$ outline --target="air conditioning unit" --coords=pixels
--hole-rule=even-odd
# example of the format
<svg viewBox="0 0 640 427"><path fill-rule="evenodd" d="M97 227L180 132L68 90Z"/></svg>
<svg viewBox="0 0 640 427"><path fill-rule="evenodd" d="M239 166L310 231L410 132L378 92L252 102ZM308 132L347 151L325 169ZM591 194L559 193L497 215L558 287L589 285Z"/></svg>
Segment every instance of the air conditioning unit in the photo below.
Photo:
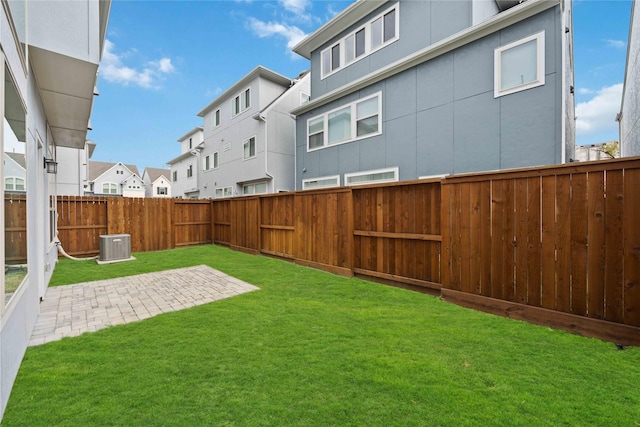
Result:
<svg viewBox="0 0 640 427"><path fill-rule="evenodd" d="M99 263L105 263L130 260L134 259L131 255L131 242L129 234L119 234L115 235L100 235L100 254L98 260Z"/></svg>

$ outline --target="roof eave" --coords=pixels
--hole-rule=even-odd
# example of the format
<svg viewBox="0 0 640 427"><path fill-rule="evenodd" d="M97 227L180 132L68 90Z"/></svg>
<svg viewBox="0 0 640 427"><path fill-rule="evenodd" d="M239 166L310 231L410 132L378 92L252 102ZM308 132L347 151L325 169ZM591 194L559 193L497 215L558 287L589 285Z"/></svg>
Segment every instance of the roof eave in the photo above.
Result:
<svg viewBox="0 0 640 427"><path fill-rule="evenodd" d="M345 9L303 40L293 47L292 51L308 59L311 59L311 52L318 48L341 32L345 30L388 1L389 0L358 0Z"/></svg>

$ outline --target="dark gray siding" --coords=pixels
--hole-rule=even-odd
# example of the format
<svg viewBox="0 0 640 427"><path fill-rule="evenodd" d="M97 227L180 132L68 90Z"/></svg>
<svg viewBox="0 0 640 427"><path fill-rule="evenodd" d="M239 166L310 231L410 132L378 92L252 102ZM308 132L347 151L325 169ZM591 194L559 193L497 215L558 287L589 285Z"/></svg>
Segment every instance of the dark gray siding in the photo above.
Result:
<svg viewBox="0 0 640 427"><path fill-rule="evenodd" d="M561 125L562 98L560 48L561 34L558 22L559 8L555 7L515 25L460 48L298 117L297 124L297 188L301 188L302 179L339 174L343 185L345 173L399 166L400 180L416 179L421 176L471 172L560 163L562 146ZM308 119L379 91L382 93L382 135L310 152L306 148L306 124ZM534 34L545 30L546 76L545 85L494 99L494 52L495 48Z"/></svg>

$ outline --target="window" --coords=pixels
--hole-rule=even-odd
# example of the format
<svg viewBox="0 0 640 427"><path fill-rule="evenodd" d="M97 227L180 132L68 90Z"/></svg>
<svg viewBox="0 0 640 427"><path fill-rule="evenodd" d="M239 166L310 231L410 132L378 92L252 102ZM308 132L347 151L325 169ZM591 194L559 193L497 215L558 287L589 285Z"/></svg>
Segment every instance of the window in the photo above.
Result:
<svg viewBox="0 0 640 427"><path fill-rule="evenodd" d="M496 49L494 55L494 97L497 97L517 92L545 84L544 42L544 31Z"/></svg>
<svg viewBox="0 0 640 427"><path fill-rule="evenodd" d="M346 106L328 112L320 116L309 119L307 123L308 129L308 151L321 148L331 145L338 144L376 135L381 133L381 92L369 97L354 102Z"/></svg>
<svg viewBox="0 0 640 427"><path fill-rule="evenodd" d="M340 178L337 174L336 176L320 177L318 178L306 179L302 181L302 189L304 190L317 188L321 188L336 187L340 185Z"/></svg>
<svg viewBox="0 0 640 427"><path fill-rule="evenodd" d="M25 188L25 181L23 178L15 177L8 177L6 178L5 179L5 190L8 191L18 191L22 192L26 191Z"/></svg>
<svg viewBox="0 0 640 427"><path fill-rule="evenodd" d="M102 192L104 194L118 194L117 191L117 184L113 183L103 183Z"/></svg>
<svg viewBox="0 0 640 427"><path fill-rule="evenodd" d="M249 159L255 157L256 154L255 137L252 137L244 141L243 145L244 149L244 159Z"/></svg>
<svg viewBox="0 0 640 427"><path fill-rule="evenodd" d="M306 103L310 101L310 96L309 94L304 92L300 92L300 105L306 104Z"/></svg>
<svg viewBox="0 0 640 427"><path fill-rule="evenodd" d="M190 136L189 141L189 149L192 149L193 148L192 139Z"/></svg>
<svg viewBox="0 0 640 427"><path fill-rule="evenodd" d="M264 183L247 184L243 186L243 195L264 194L267 192L267 182L262 182Z"/></svg>
<svg viewBox="0 0 640 427"><path fill-rule="evenodd" d="M212 117L212 127L215 128L219 126L220 124L220 109L217 109L214 113Z"/></svg>
<svg viewBox="0 0 640 427"><path fill-rule="evenodd" d="M216 151L214 154L208 155L203 158L203 169L204 171L218 168L218 154Z"/></svg>
<svg viewBox="0 0 640 427"><path fill-rule="evenodd" d="M190 165L189 166L187 169L187 178L191 178L193 174L193 167L194 166Z"/></svg>
<svg viewBox="0 0 640 427"><path fill-rule="evenodd" d="M227 197L231 197L233 193L232 192L232 187L228 186L230 187L216 188L215 191L215 197L218 198Z"/></svg>
<svg viewBox="0 0 640 427"><path fill-rule="evenodd" d="M178 178L177 175L177 171L173 171L173 175L172 180L173 182L177 182Z"/></svg>
<svg viewBox="0 0 640 427"><path fill-rule="evenodd" d="M345 185L360 185L372 183L394 182L398 180L399 170L396 166L396 168L383 169L370 171L345 174Z"/></svg>
<svg viewBox="0 0 640 427"><path fill-rule="evenodd" d="M235 97L232 101L232 115L234 116L241 113L250 108L251 101L250 88L247 88L240 94Z"/></svg>
<svg viewBox="0 0 640 427"><path fill-rule="evenodd" d="M320 56L321 62L321 77L322 79L360 59L378 50L395 41L399 38L398 28L399 24L399 5L397 4L378 15L364 25L329 47L322 51Z"/></svg>
<svg viewBox="0 0 640 427"><path fill-rule="evenodd" d="M166 187L157 187L157 195L167 195L168 193L168 188Z"/></svg>

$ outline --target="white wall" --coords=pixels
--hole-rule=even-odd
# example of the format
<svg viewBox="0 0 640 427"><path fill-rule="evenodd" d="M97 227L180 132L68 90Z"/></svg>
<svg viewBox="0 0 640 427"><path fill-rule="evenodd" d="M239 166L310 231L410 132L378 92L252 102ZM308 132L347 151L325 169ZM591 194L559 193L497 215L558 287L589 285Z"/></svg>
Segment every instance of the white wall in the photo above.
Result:
<svg viewBox="0 0 640 427"><path fill-rule="evenodd" d="M631 22L628 45L628 53L623 94L622 115L620 123L620 131L621 153L623 157L640 155L640 2L634 0L633 5Z"/></svg>

